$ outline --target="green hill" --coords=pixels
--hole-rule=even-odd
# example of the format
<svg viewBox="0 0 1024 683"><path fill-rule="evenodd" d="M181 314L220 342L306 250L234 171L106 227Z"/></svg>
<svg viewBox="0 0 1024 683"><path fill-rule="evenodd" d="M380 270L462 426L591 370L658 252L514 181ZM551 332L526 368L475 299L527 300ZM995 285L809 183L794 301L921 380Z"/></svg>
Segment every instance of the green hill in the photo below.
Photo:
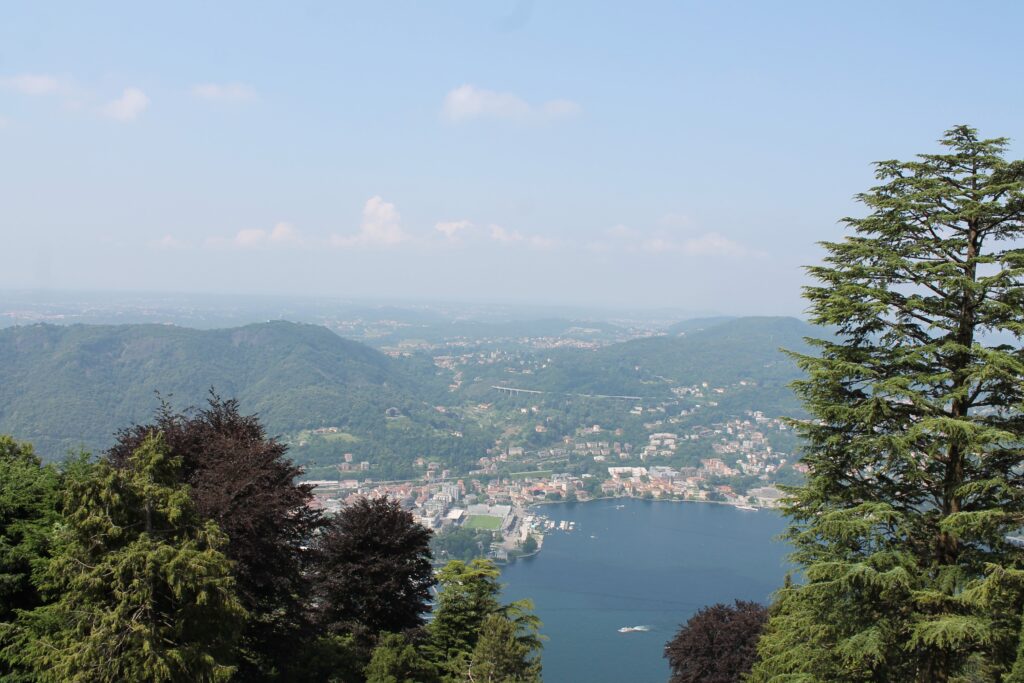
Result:
<svg viewBox="0 0 1024 683"><path fill-rule="evenodd" d="M0 330L0 431L33 442L44 455L52 457L80 444L93 451L107 447L115 430L133 422L147 420L158 404L157 391L178 408L202 403L211 386L224 396L239 398L244 411L259 413L272 434L313 427L338 426L365 435L384 430L384 410L394 406L405 414L416 413L439 389L431 367L412 366L358 343L343 339L323 327L282 322L270 322L231 329L199 330L164 325L74 326L37 325Z"/></svg>
<svg viewBox="0 0 1024 683"><path fill-rule="evenodd" d="M243 412L258 413L271 434L281 435L292 446L291 455L314 477L332 476L344 453L352 453L354 462L370 461L373 468L367 476L391 478L415 476L414 460L424 457L460 471L470 468L504 431L522 422L518 404L491 416L464 408L495 399L497 384L552 392L565 414L563 427L570 432L579 424L611 420L622 405L576 401L566 394L608 394L674 400L670 388L707 382L713 386L735 385L743 379L754 383L727 391L717 409L724 415L755 408L776 414L799 414L799 407L786 385L800 373L779 348L804 349L803 336L821 336L818 330L794 318L741 318L696 325L682 335L664 335L608 345L597 349L519 350L502 363L468 365L464 386L454 394L447 389L452 375L435 368L429 356L392 357L315 325L273 322L229 329L199 330L166 325L33 325L0 330L0 431L34 443L43 457L54 458L78 446L96 452L108 447L117 428L149 420L159 403L157 391L178 410L203 403L211 386L222 396L239 399ZM546 321L533 327L554 332L564 324ZM337 427L325 434L311 431L319 427Z"/></svg>
<svg viewBox="0 0 1024 683"><path fill-rule="evenodd" d="M763 388L782 387L778 395L788 394L783 386L800 375L796 366L779 348L806 351L805 336L822 336L823 331L795 318L781 317L748 317L726 320L719 319L707 326L696 326L683 336L656 336L611 345L590 351L570 351L549 354L550 363L530 377L515 382L504 381L508 385L553 392L634 395L649 397L669 396L669 386L690 385L706 382L714 386L723 386L744 380L756 382Z"/></svg>
<svg viewBox="0 0 1024 683"><path fill-rule="evenodd" d="M657 337L635 340L597 350L595 362L601 366L635 366L648 375L664 377L684 385L706 381L717 386L743 380L766 381L789 381L799 375L795 365L780 349L806 351L805 337L821 336L821 331L798 319L789 317L745 317L720 322L692 331L681 337Z"/></svg>
<svg viewBox="0 0 1024 683"><path fill-rule="evenodd" d="M718 325L735 320L735 317L727 316L716 316L714 317L694 318L681 321L665 328L665 332L670 335L677 335L688 334L705 330Z"/></svg>
<svg viewBox="0 0 1024 683"><path fill-rule="evenodd" d="M390 345L411 340L437 344L447 341L458 340L481 344L499 343L504 347L514 347L527 338L548 337L571 337L608 343L622 338L628 333L626 329L610 323L556 318L533 320L519 320L503 322L490 322L474 320L438 320L415 321L388 334L364 340L376 347Z"/></svg>

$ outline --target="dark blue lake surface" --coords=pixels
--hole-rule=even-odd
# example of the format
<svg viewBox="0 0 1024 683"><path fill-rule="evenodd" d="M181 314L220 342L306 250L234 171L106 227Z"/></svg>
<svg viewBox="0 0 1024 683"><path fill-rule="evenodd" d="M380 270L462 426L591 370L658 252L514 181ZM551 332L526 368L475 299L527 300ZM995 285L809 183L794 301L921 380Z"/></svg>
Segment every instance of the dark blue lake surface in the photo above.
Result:
<svg viewBox="0 0 1024 683"><path fill-rule="evenodd" d="M786 569L786 545L774 539L784 530L784 520L772 510L744 511L721 505L623 500L545 506L535 509L553 520L575 521L575 531L548 533L541 554L504 568L505 600L532 598L544 626L541 632L548 637L543 655L545 681L552 683L583 681L590 683L664 683L670 674L663 652L664 644L700 606L739 599L765 601L781 585ZM649 626L646 632L618 633L620 626Z"/></svg>

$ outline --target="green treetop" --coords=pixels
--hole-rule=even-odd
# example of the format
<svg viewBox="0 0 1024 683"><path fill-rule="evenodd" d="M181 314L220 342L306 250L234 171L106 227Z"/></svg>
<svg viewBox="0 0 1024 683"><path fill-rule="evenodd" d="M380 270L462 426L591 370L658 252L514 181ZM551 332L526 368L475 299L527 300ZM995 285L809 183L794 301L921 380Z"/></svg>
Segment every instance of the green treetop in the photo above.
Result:
<svg viewBox="0 0 1024 683"><path fill-rule="evenodd" d="M498 568L490 560L476 559L469 563L450 561L438 574L439 592L434 611L434 619L428 626L429 643L426 648L430 657L446 675L444 681L488 681L510 683L539 681L541 668L539 655L542 645L539 633L540 621L532 612L533 604L525 600L503 605L498 601L500 589Z"/></svg>
<svg viewBox="0 0 1024 683"><path fill-rule="evenodd" d="M366 683L435 683L439 680L436 668L414 645L401 635L390 633L382 636L373 652L372 657L364 672Z"/></svg>
<svg viewBox="0 0 1024 683"><path fill-rule="evenodd" d="M540 683L541 662L536 656L537 648L530 642L524 640L515 621L498 614L487 615L481 625L479 637L471 655L457 679L469 682L484 681L491 683Z"/></svg>
<svg viewBox="0 0 1024 683"><path fill-rule="evenodd" d="M0 436L0 642L10 634L10 626L18 610L32 609L42 604L42 598L31 576L48 558L50 533L56 518L55 506L58 488L58 472L51 466L43 466L30 445L19 443L7 436ZM21 680L24 671L5 658L0 651L0 678L6 681Z"/></svg>
<svg viewBox="0 0 1024 683"><path fill-rule="evenodd" d="M201 521L185 485L179 484L180 459L170 458L158 437L150 437L132 454L124 467L116 468L104 462L91 467L81 463L69 474L61 507L63 514L55 535L53 556L39 578L44 593L53 602L20 614L4 654L18 664L32 669L37 680L58 682L171 681L226 681L233 673L232 651L245 614L236 598L228 560L222 552L227 540L212 522Z"/></svg>
<svg viewBox="0 0 1024 683"><path fill-rule="evenodd" d="M429 626L435 658L441 662L447 661L461 653L469 653L473 648L485 616L500 611L500 604L497 598L501 588L498 579L500 572L494 564L487 560L477 559L467 563L456 560L448 562L437 574L440 589L434 609L434 617Z"/></svg>
<svg viewBox="0 0 1024 683"><path fill-rule="evenodd" d="M1005 160L1006 139L981 139L975 130L962 125L945 133L942 153L876 164L879 185L857 197L871 213L844 221L854 233L840 242L826 243L824 264L808 269L820 284L806 288L814 323L837 329L837 339L815 341L818 355L795 355L808 376L794 386L814 419L797 425L805 441L803 461L810 469L805 485L791 490L789 536L805 581L782 590L760 649L762 660L754 669L753 681L1006 681L1016 659L1024 597L1024 555L1006 539L1024 521L1024 469L1020 467L1024 432L1024 354L1019 343L1024 331L1024 162Z"/></svg>
<svg viewBox="0 0 1024 683"><path fill-rule="evenodd" d="M55 520L54 510L57 493L57 471L51 466L44 467L30 445L18 443L9 437L0 435L0 621L9 621L15 610L34 607L40 600L30 580L33 563L44 555L48 541L49 528Z"/></svg>

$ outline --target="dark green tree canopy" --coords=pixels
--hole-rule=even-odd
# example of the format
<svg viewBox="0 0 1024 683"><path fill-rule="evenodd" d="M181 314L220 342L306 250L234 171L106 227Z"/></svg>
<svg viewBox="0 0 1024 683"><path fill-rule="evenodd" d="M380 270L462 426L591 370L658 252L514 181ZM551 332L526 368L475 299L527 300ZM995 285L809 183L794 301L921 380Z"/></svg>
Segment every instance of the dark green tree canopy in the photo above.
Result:
<svg viewBox="0 0 1024 683"><path fill-rule="evenodd" d="M838 339L815 341L818 353L795 355L808 376L794 386L814 419L796 424L805 441L803 461L810 469L807 484L792 491L790 537L807 582L782 590L753 680L854 681L900 680L941 683L968 674L999 681L1015 660L1024 595L1022 553L1005 539L1024 522L1024 380L1024 243L1024 162L1005 160L1006 139L986 139L962 125L945 133L942 153L921 155L911 162L887 161L877 164L878 186L858 196L869 215L844 221L853 232L841 242L825 243L825 263L808 269L819 284L805 289L815 324L836 328Z"/></svg>
<svg viewBox="0 0 1024 683"><path fill-rule="evenodd" d="M380 638L379 642L365 671L366 683L435 683L440 680L437 669L414 645L401 635L390 633Z"/></svg>
<svg viewBox="0 0 1024 683"><path fill-rule="evenodd" d="M280 671L288 664L309 626L308 613L310 553L306 550L321 522L319 514L307 504L312 500L311 486L296 481L302 470L287 458L287 446L267 436L259 418L240 414L238 401L222 399L212 392L206 408L181 414L164 404L152 424L135 426L121 431L107 458L116 465L123 466L135 451L154 434L159 433L171 456L181 461L179 476L187 486L201 516L216 523L228 536L227 555L233 562L239 597L250 616L245 635L250 656L241 666L244 677L258 677Z"/></svg>
<svg viewBox="0 0 1024 683"><path fill-rule="evenodd" d="M225 681L233 674L234 647L246 614L235 596L229 561L222 552L227 540L212 522L201 519L185 485L179 483L180 459L169 456L158 436L146 440L119 469L104 463L77 467L68 477L61 506L63 513L54 540L53 555L38 579L48 603L19 613L5 640L4 657L31 671L35 680L59 682L180 681Z"/></svg>
<svg viewBox="0 0 1024 683"><path fill-rule="evenodd" d="M670 683L740 683L754 664L757 654L757 642L768 618L768 609L758 603L737 600L734 605L718 604L702 608L683 625L673 639L666 644L665 653L672 671Z"/></svg>
<svg viewBox="0 0 1024 683"><path fill-rule="evenodd" d="M426 648L430 657L451 681L493 680L498 681L539 681L541 666L539 654L542 647L542 638L539 634L540 621L532 612L533 604L526 600L502 605L498 599L501 587L498 581L500 572L491 560L475 559L468 563L456 560L448 562L438 574L439 591L432 621L427 627L429 639Z"/></svg>
<svg viewBox="0 0 1024 683"><path fill-rule="evenodd" d="M537 654L540 646L536 643L522 638L522 634L515 621L499 614L491 614L486 617L481 625L478 639L470 657L457 679L469 683L484 681L495 683L541 683L541 663Z"/></svg>
<svg viewBox="0 0 1024 683"><path fill-rule="evenodd" d="M33 563L45 557L48 550L50 528L56 520L56 501L58 494L58 474L52 466L44 467L29 444L18 443L8 436L0 435L0 622L9 621L16 609L29 609L39 604L38 592L31 581Z"/></svg>
<svg viewBox="0 0 1024 683"><path fill-rule="evenodd" d="M318 619L320 626L332 632L354 632L372 637L381 632L397 632L421 626L429 609L430 589L435 583L431 563L430 544L431 532L420 524L394 500L382 497L361 499L344 509L326 525L317 542L318 557L315 580L320 613Z"/></svg>
<svg viewBox="0 0 1024 683"><path fill-rule="evenodd" d="M501 608L498 596L500 592L499 570L490 560L476 559L469 562L454 560L447 563L438 574L439 591L434 610L434 617L429 626L436 661L448 661L462 653L470 653L475 645L482 624L487 615L498 612Z"/></svg>
<svg viewBox="0 0 1024 683"><path fill-rule="evenodd" d="M30 672L3 655L3 643L11 634L10 627L18 611L35 609L45 602L34 579L49 558L52 528L57 520L57 500L59 496L59 474L53 466L43 466L30 445L16 442L8 436L0 435L0 679L13 682L32 679Z"/></svg>

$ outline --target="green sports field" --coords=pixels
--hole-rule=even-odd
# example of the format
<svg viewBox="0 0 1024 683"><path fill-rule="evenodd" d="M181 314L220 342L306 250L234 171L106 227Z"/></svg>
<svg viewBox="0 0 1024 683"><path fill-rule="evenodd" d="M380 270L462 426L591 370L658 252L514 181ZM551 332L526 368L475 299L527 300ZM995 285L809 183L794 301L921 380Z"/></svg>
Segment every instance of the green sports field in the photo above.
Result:
<svg viewBox="0 0 1024 683"><path fill-rule="evenodd" d="M478 529L494 531L499 529L501 526L502 519L498 517L486 515L470 515L463 526L470 529Z"/></svg>

